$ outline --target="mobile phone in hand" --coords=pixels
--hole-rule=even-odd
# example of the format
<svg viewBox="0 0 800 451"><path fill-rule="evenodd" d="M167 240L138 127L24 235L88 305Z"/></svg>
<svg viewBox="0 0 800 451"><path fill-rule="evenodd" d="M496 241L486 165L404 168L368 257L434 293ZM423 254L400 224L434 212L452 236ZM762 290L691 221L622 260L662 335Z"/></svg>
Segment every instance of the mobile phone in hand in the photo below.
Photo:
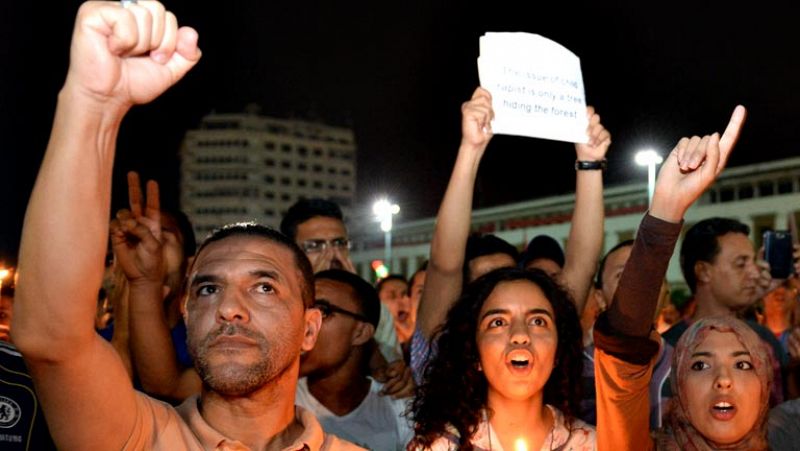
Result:
<svg viewBox="0 0 800 451"><path fill-rule="evenodd" d="M792 235L787 231L766 231L763 236L764 240L765 255L765 259L769 264L772 277L778 279L786 279L794 272L793 255L793 246Z"/></svg>

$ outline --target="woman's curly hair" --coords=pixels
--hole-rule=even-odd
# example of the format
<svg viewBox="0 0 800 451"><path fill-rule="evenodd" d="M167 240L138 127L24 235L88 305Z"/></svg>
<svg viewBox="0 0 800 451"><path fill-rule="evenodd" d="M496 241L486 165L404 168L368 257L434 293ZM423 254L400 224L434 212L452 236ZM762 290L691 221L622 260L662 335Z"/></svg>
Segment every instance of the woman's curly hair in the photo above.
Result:
<svg viewBox="0 0 800 451"><path fill-rule="evenodd" d="M569 418L578 412L580 396L579 390L582 367L582 333L576 308L569 293L542 271L505 268L490 272L468 285L460 298L449 311L446 320L431 340L434 354L424 370L424 380L417 389L410 411L415 427L415 436L408 449L429 447L437 438L447 435L459 440L459 449L471 450L470 438L477 430L487 405L488 382L483 372L477 370L480 359L476 338L480 311L486 300L500 283L522 280L530 281L539 287L551 304L555 315L558 343L555 360L556 364L544 388L544 402L561 410Z"/></svg>

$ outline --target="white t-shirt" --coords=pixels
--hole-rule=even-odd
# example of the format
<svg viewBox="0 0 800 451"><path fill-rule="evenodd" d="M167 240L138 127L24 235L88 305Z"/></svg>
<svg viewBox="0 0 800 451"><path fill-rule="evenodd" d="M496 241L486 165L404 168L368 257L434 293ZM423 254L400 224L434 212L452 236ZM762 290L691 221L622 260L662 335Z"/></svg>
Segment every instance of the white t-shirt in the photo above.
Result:
<svg viewBox="0 0 800 451"><path fill-rule="evenodd" d="M297 385L296 394L296 404L313 413L321 424L326 433L332 434L366 448L379 451L404 450L413 435L413 431L409 422L403 415L406 409L408 400L396 400L389 396L383 396L379 394L383 387L379 382L370 379L371 385L370 390L361 404L349 413L343 416L337 416L318 401L309 391L306 378L300 378Z"/></svg>

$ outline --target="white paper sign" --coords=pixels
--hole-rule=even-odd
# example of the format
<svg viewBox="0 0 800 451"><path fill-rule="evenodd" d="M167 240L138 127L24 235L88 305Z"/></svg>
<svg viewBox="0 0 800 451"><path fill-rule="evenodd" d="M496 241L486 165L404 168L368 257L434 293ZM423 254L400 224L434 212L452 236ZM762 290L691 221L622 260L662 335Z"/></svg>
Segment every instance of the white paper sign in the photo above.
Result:
<svg viewBox="0 0 800 451"><path fill-rule="evenodd" d="M579 58L560 44L538 35L527 33L486 33L480 40L480 56L477 61L481 85L491 93L495 117L492 126L493 133L534 137L571 142L588 142L586 131L588 123L583 81Z"/></svg>

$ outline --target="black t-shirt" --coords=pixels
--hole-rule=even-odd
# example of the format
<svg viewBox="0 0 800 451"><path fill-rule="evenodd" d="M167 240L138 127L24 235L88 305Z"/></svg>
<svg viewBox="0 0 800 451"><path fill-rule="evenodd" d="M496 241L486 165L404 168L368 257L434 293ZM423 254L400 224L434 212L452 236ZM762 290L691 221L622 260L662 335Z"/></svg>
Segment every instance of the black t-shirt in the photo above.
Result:
<svg viewBox="0 0 800 451"><path fill-rule="evenodd" d="M21 355L12 344L0 341L0 449L5 451L28 450L56 450L52 440L39 403L33 388L33 383Z"/></svg>

